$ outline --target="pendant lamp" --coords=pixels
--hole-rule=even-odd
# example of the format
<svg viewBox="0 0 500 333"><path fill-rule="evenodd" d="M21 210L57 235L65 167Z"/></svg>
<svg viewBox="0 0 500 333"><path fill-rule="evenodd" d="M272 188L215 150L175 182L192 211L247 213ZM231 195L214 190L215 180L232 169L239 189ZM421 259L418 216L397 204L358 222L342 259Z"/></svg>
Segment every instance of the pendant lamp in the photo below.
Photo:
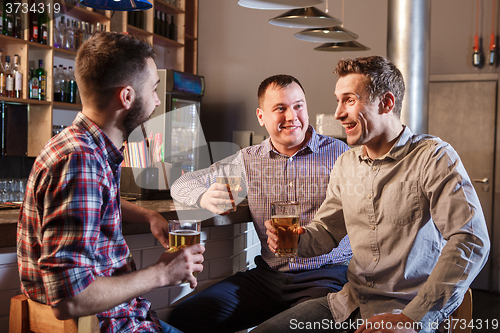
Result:
<svg viewBox="0 0 500 333"><path fill-rule="evenodd" d="M316 28L329 27L337 25L343 23L338 19L333 17L314 7L308 7L306 8L299 8L290 10L281 15L269 20L270 24L283 27L296 28Z"/></svg>
<svg viewBox="0 0 500 333"><path fill-rule="evenodd" d="M362 44L356 41L349 41L347 42L329 43L325 43L315 48L314 49L314 50L321 51L358 51L369 50L371 49Z"/></svg>
<svg viewBox="0 0 500 333"><path fill-rule="evenodd" d="M314 6L320 4L324 2L324 0L239 0L238 4L243 7L255 9L274 10L287 10L295 8L300 8Z"/></svg>
<svg viewBox="0 0 500 333"><path fill-rule="evenodd" d="M340 26L333 26L335 27L315 28L307 29L302 31L295 34L294 37L301 40L313 42L332 43L352 41L358 38L358 35Z"/></svg>
<svg viewBox="0 0 500 333"><path fill-rule="evenodd" d="M133 11L146 10L152 8L152 4L146 0L81 0L80 4L84 6L89 7L96 9L115 11Z"/></svg>

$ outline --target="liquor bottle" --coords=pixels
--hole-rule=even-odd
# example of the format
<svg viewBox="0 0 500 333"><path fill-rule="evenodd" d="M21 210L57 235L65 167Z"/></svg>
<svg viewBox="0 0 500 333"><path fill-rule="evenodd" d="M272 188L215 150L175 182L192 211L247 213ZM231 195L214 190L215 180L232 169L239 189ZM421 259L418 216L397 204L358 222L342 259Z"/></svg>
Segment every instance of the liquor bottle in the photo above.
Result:
<svg viewBox="0 0 500 333"><path fill-rule="evenodd" d="M75 53L79 48L82 42L81 21L77 21L79 22L73 21L74 39L74 49Z"/></svg>
<svg viewBox="0 0 500 333"><path fill-rule="evenodd" d="M39 67L35 72L35 77L37 78L38 82L38 99L41 100L46 100L46 86L47 74L43 67L43 60L39 58Z"/></svg>
<svg viewBox="0 0 500 333"><path fill-rule="evenodd" d="M3 34L3 14L4 4L5 0L0 0L0 34ZM0 58L0 62L1 64L1 60Z"/></svg>
<svg viewBox="0 0 500 333"><path fill-rule="evenodd" d="M66 42L66 28L64 16L61 16L58 24L57 25L57 32L54 28L54 47L59 48L65 48ZM54 20L54 25L56 25L55 22Z"/></svg>
<svg viewBox="0 0 500 333"><path fill-rule="evenodd" d="M55 72L54 79L54 101L60 102L64 102L66 101L65 88L66 83L63 71L63 67L64 66L60 65L59 66Z"/></svg>
<svg viewBox="0 0 500 333"><path fill-rule="evenodd" d="M174 22L174 15L172 15L171 18L171 22L169 26L169 38L172 40L177 41L177 33L176 26Z"/></svg>
<svg viewBox="0 0 500 333"><path fill-rule="evenodd" d="M159 11L155 9L154 14L154 26L153 30L154 34L159 34L160 14L160 12Z"/></svg>
<svg viewBox="0 0 500 333"><path fill-rule="evenodd" d="M13 35L14 37L22 39L23 37L22 18L21 14L22 15L20 10L14 13L14 20Z"/></svg>
<svg viewBox="0 0 500 333"><path fill-rule="evenodd" d="M69 18L67 18L66 29L66 47L65 47L67 50L74 51L74 30L73 30L71 22Z"/></svg>
<svg viewBox="0 0 500 333"><path fill-rule="evenodd" d="M76 103L77 91L77 85L72 66L69 66L67 74L67 102L70 103Z"/></svg>
<svg viewBox="0 0 500 333"><path fill-rule="evenodd" d="M29 12L30 32L30 38L29 40L33 42L39 42L39 34L38 19L37 14L31 11ZM35 4L34 2L30 2L31 5Z"/></svg>
<svg viewBox="0 0 500 333"><path fill-rule="evenodd" d="M48 40L49 32L48 30L50 19L48 15L45 10L40 11L42 12L39 11L38 15L39 39L39 43L48 45ZM40 3L44 5L45 8L45 6L44 2Z"/></svg>
<svg viewBox="0 0 500 333"><path fill-rule="evenodd" d="M14 97L14 78L10 64L10 56L7 55L6 58L5 68L6 82L6 96L9 97Z"/></svg>
<svg viewBox="0 0 500 333"><path fill-rule="evenodd" d="M162 15L160 27L160 35L167 38L169 37L168 34L168 26L166 13L162 12Z"/></svg>
<svg viewBox="0 0 500 333"><path fill-rule="evenodd" d="M9 2L12 6L11 8L13 7L12 0L4 0L3 7L3 34L9 36L13 36L14 23L14 19L13 12L12 10L7 11L7 5Z"/></svg>
<svg viewBox="0 0 500 333"><path fill-rule="evenodd" d="M14 90L15 98L23 98L22 87L23 89L23 76L19 66L19 55L15 54L14 57L13 62L14 60L12 72L14 76Z"/></svg>
<svg viewBox="0 0 500 333"><path fill-rule="evenodd" d="M0 96L6 96L6 75L4 67L2 61L2 57L3 49L1 49L0 52Z"/></svg>
<svg viewBox="0 0 500 333"><path fill-rule="evenodd" d="M29 98L32 99L38 99L39 97L39 93L38 95L39 89L39 82L37 77L33 68L30 68L29 90Z"/></svg>

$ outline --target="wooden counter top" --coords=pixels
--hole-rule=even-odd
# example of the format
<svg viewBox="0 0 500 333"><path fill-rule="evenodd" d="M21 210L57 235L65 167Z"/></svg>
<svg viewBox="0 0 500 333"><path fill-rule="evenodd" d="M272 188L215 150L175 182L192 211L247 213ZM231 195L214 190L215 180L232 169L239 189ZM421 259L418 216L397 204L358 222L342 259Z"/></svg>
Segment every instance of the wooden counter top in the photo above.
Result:
<svg viewBox="0 0 500 333"><path fill-rule="evenodd" d="M182 205L171 200L139 200L132 202L143 207L159 212L166 220L178 219L178 212L182 212L182 219L203 219L202 226L213 226L228 225L238 223L243 223L252 221L249 209L246 200L239 205L236 211L226 215L217 215L206 219L208 212L203 209ZM16 246L17 223L19 215L19 209L14 209L10 210L0 210L0 247L11 247ZM124 236L125 235L150 233L149 225L138 223L124 223L122 227Z"/></svg>

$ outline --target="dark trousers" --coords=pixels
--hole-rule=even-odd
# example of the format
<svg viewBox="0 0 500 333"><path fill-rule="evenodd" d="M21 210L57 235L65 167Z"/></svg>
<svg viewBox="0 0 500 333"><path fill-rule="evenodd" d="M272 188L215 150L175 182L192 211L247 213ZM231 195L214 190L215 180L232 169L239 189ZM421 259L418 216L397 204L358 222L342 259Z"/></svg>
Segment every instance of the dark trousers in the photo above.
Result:
<svg viewBox="0 0 500 333"><path fill-rule="evenodd" d="M257 256L255 260L257 267L248 271L240 272L217 283L180 303L171 313L169 323L175 327L187 333L192 332L234 332L255 326L283 311L304 301L325 296L329 293L339 291L347 281L347 266L341 265L334 265L306 271L283 273L270 268L261 257Z"/></svg>

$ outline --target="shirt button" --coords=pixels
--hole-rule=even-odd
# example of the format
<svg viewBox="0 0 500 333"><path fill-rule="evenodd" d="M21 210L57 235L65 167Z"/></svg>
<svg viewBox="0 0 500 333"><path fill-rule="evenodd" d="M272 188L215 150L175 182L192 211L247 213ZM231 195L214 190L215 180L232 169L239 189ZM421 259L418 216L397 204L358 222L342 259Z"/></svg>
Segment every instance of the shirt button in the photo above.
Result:
<svg viewBox="0 0 500 333"><path fill-rule="evenodd" d="M373 261L376 262L378 259L375 257L373 257Z"/></svg>
<svg viewBox="0 0 500 333"><path fill-rule="evenodd" d="M293 182L290 182L289 185L291 188L293 186Z"/></svg>
<svg viewBox="0 0 500 333"><path fill-rule="evenodd" d="M375 225L371 225L371 229L374 230L376 229L376 226Z"/></svg>
<svg viewBox="0 0 500 333"><path fill-rule="evenodd" d="M377 167L373 167L373 171L375 172L379 169Z"/></svg>
<svg viewBox="0 0 500 333"><path fill-rule="evenodd" d="M367 197L369 199L371 199L372 195L371 197L371 194L368 194Z"/></svg>
<svg viewBox="0 0 500 333"><path fill-rule="evenodd" d="M293 161L293 157L290 157L289 160L290 162Z"/></svg>
<svg viewBox="0 0 500 333"><path fill-rule="evenodd" d="M367 282L367 284L365 284L369 287L372 287L373 286L373 282Z"/></svg>
<svg viewBox="0 0 500 333"><path fill-rule="evenodd" d="M291 263L295 263L295 258L293 257L291 257L290 260Z"/></svg>

